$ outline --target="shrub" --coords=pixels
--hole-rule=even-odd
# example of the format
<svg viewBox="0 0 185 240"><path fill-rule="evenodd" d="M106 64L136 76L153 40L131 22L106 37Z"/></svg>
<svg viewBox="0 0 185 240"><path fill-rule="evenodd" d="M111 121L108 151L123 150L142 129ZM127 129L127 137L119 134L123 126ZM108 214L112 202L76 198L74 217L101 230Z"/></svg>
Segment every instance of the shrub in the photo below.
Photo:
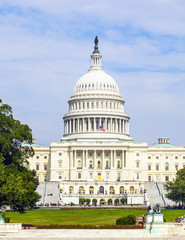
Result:
<svg viewBox="0 0 185 240"><path fill-rule="evenodd" d="M121 218L118 218L116 221L116 225L134 225L135 221L135 216L133 215L129 215Z"/></svg>
<svg viewBox="0 0 185 240"><path fill-rule="evenodd" d="M120 200L121 204L127 204L127 198L121 198Z"/></svg>
<svg viewBox="0 0 185 240"><path fill-rule="evenodd" d="M6 216L6 214L4 212L1 216L3 217L5 223L9 223L10 222L10 218Z"/></svg>
<svg viewBox="0 0 185 240"><path fill-rule="evenodd" d="M79 204L82 205L85 203L85 198L79 198Z"/></svg>
<svg viewBox="0 0 185 240"><path fill-rule="evenodd" d="M92 201L93 205L95 205L96 207L97 203L97 199L93 199Z"/></svg>
<svg viewBox="0 0 185 240"><path fill-rule="evenodd" d="M112 199L110 197L108 200L108 205L112 205Z"/></svg>
<svg viewBox="0 0 185 240"><path fill-rule="evenodd" d="M91 200L88 198L86 199L85 200L86 204L89 205Z"/></svg>
<svg viewBox="0 0 185 240"><path fill-rule="evenodd" d="M119 204L119 199L117 197L114 201L114 204L117 205Z"/></svg>

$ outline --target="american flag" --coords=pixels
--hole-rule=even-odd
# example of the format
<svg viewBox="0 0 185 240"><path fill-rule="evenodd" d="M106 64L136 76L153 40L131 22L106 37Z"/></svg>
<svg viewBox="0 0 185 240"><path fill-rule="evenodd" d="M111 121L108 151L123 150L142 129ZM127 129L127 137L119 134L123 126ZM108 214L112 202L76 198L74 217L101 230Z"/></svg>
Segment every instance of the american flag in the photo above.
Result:
<svg viewBox="0 0 185 240"><path fill-rule="evenodd" d="M103 127L99 126L99 130L105 132L105 129Z"/></svg>

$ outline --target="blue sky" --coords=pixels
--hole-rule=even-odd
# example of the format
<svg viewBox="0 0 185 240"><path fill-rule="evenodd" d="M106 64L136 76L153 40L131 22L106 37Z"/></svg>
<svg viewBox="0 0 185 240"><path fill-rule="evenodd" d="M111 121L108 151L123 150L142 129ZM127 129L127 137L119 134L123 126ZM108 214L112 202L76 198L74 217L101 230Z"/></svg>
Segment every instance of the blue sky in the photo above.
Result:
<svg viewBox="0 0 185 240"><path fill-rule="evenodd" d="M90 67L90 55L93 50L94 36L99 35L99 48L103 56L102 63L104 70L115 79L125 102L125 112L130 115L130 134L136 142L146 142L150 145L160 137L170 137L173 144L185 146L185 93L185 13L185 0L92 0L26 0L0 0L0 97L4 102L12 106L15 118L29 125L38 144L48 145L53 141L60 141L63 134L63 116L68 110L67 102L72 94L76 82Z"/></svg>

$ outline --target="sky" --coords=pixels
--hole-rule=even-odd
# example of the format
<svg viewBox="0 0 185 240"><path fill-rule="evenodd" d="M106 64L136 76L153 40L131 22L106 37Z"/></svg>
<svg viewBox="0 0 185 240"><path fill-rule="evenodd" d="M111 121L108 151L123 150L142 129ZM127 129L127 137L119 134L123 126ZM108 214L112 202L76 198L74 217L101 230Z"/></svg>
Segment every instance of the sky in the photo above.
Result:
<svg viewBox="0 0 185 240"><path fill-rule="evenodd" d="M185 146L185 27L185 0L179 0L73 0L0 0L0 97L4 103L8 104L13 108L14 117L31 128L37 143L46 146L53 142L59 142L63 135L63 115L68 112L68 101L73 92L75 84L80 77L87 72L90 66L90 56L93 50L95 35L99 37L99 50L103 56L102 61L103 69L115 79L119 87L120 92L125 102L125 111L130 117L130 134L135 142L147 142L150 146L160 137L169 137L172 144Z"/></svg>

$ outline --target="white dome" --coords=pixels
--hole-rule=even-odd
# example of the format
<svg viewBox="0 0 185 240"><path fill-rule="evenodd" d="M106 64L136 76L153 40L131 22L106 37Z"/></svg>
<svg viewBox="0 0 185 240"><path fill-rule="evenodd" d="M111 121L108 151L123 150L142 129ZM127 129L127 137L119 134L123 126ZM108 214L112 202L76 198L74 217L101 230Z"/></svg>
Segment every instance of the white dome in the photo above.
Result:
<svg viewBox="0 0 185 240"><path fill-rule="evenodd" d="M92 70L90 69L87 73L80 78L77 82L74 89L74 94L77 93L84 93L88 91L92 92L96 92L97 91L102 92L102 91L108 94L113 94L120 95L119 89L114 79L103 70L101 69Z"/></svg>

